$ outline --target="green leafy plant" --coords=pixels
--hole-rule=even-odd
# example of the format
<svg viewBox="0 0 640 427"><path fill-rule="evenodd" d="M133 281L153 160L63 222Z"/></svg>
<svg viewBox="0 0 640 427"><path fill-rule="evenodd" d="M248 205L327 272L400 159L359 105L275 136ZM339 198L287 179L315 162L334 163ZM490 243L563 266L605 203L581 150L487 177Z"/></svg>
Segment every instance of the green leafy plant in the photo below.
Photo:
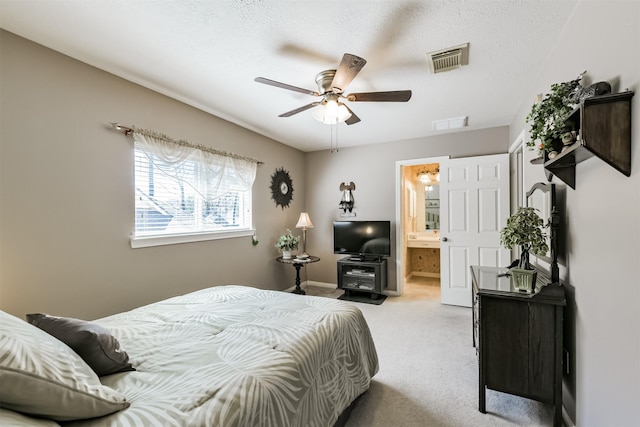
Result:
<svg viewBox="0 0 640 427"><path fill-rule="evenodd" d="M281 250L285 251L289 251L294 250L298 248L299 240L299 236L294 236L288 228L287 233L279 237L278 241L276 242L275 247Z"/></svg>
<svg viewBox="0 0 640 427"><path fill-rule="evenodd" d="M506 226L500 231L500 242L505 248L510 249L517 245L521 247L521 254L518 267L523 269L532 270L533 268L529 262L529 253L540 255L546 254L549 248L546 239L547 235L544 229L548 227L537 213L538 209L527 207L521 207L515 214L508 218Z"/></svg>
<svg viewBox="0 0 640 427"><path fill-rule="evenodd" d="M584 72L575 79L565 82L552 84L550 93L546 94L541 101L533 105L531 111L526 117L527 124L530 124L530 140L525 144L531 149L537 148L541 154L544 151L550 152L555 150L554 145L555 141L559 140L565 131L565 120L573 110L575 105L575 94L580 85Z"/></svg>

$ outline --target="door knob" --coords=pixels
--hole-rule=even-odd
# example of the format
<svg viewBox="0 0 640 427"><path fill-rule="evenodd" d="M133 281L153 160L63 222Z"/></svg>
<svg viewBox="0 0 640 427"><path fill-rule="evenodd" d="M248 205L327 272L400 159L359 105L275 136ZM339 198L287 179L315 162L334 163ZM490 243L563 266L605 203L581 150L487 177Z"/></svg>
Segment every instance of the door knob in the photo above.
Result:
<svg viewBox="0 0 640 427"><path fill-rule="evenodd" d="M443 237L442 236L441 241L445 242L448 241L448 238L446 237Z"/></svg>

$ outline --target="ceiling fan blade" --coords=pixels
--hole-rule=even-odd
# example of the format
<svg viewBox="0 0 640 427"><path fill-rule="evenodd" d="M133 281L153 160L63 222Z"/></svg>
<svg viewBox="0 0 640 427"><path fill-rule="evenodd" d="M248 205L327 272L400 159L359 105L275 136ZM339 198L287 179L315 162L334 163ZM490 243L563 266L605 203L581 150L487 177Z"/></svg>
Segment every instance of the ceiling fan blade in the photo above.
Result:
<svg viewBox="0 0 640 427"><path fill-rule="evenodd" d="M289 90L298 92L315 96L319 96L321 95L317 92L302 88L286 84L262 77L256 77L254 80L257 82Z"/></svg>
<svg viewBox="0 0 640 427"><path fill-rule="evenodd" d="M361 120L349 107L345 105L345 106L347 109L351 114L351 116L344 122L348 125L356 124L357 123L361 121Z"/></svg>
<svg viewBox="0 0 640 427"><path fill-rule="evenodd" d="M289 117L296 114L314 107L320 104L322 102L318 101L317 101L298 108L284 113L279 115L278 117Z"/></svg>
<svg viewBox="0 0 640 427"><path fill-rule="evenodd" d="M362 58L352 54L345 53L332 81L331 87L335 93L342 93L346 87L355 77L366 64L366 60Z"/></svg>
<svg viewBox="0 0 640 427"><path fill-rule="evenodd" d="M372 92L359 93L355 93L349 94L345 97L348 101L355 102L407 102L411 98L412 94L412 90L405 90L401 91Z"/></svg>

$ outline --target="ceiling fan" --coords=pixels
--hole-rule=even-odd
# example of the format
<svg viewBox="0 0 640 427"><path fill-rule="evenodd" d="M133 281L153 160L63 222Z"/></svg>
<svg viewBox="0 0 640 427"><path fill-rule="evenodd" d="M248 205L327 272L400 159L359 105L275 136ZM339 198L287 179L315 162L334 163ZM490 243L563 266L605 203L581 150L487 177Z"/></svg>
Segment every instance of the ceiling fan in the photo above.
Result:
<svg viewBox="0 0 640 427"><path fill-rule="evenodd" d="M325 107L314 112L314 117L323 123L332 124L342 122L351 125L361 121L359 117L346 105L340 100L346 100L350 102L406 102L410 99L412 94L411 90L376 92L368 92L343 94L346 87L357 75L366 63L365 59L352 54L345 53L337 70L326 70L317 74L315 80L318 86L318 92L286 84L262 77L255 78L256 82L265 84L322 98L322 99L279 115L279 117L288 117L320 105Z"/></svg>

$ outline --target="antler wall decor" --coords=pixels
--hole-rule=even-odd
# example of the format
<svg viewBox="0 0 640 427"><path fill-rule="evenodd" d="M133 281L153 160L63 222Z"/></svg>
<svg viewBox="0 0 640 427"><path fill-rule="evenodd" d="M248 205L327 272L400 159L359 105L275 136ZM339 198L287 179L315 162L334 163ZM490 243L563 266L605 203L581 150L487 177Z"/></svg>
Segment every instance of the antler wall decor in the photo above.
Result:
<svg viewBox="0 0 640 427"><path fill-rule="evenodd" d="M347 210L351 213L354 205L354 198L352 192L356 188L355 183L351 182L347 183L341 183L339 188L343 192L341 200L339 204L339 208L343 210L346 214Z"/></svg>

